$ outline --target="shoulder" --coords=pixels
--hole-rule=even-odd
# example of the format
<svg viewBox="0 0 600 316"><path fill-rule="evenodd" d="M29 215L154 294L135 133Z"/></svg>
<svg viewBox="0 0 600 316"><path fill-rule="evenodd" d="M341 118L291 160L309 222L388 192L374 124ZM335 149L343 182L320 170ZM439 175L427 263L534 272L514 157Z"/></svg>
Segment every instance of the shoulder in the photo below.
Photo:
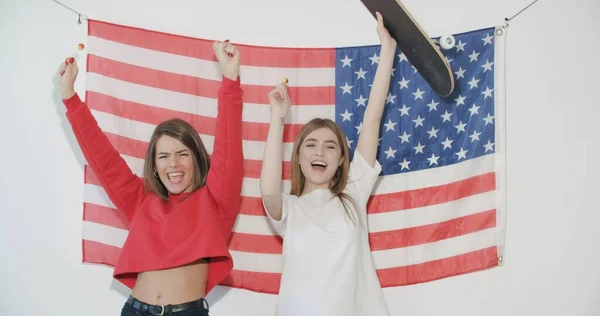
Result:
<svg viewBox="0 0 600 316"><path fill-rule="evenodd" d="M355 199L356 202L362 205L366 205L368 199L377 181L382 170L382 167L377 160L374 161L374 165L372 166L365 160L358 150L356 150L352 161L350 164L349 176L345 192L350 196Z"/></svg>
<svg viewBox="0 0 600 316"><path fill-rule="evenodd" d="M353 158L350 164L349 172L349 176L348 183L359 181L365 178L370 178L377 177L381 173L382 169L381 165L377 159L375 159L373 167L368 163L360 153L361 152L355 149Z"/></svg>

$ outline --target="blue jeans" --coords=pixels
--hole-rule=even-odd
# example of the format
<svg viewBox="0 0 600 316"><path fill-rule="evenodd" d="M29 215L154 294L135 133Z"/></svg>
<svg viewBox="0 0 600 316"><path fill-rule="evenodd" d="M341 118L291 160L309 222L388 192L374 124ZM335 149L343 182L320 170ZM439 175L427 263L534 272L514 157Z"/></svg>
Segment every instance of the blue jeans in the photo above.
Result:
<svg viewBox="0 0 600 316"><path fill-rule="evenodd" d="M175 316L209 316L209 309L208 302L203 298L198 300L176 305L167 305L163 306L159 305L153 305L142 302L130 296L124 305L121 312L121 316L152 316L156 315Z"/></svg>

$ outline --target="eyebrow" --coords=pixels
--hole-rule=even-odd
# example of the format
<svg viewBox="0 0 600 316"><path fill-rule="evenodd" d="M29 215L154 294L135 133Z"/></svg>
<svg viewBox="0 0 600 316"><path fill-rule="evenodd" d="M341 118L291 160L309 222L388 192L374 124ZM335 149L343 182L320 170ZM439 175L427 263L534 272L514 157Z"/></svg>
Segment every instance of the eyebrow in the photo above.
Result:
<svg viewBox="0 0 600 316"><path fill-rule="evenodd" d="M326 140L325 143L331 143L337 145L338 145L336 141L332 140ZM306 138L305 143L310 141L314 141L317 142L317 139L311 138L309 139L307 139Z"/></svg>
<svg viewBox="0 0 600 316"><path fill-rule="evenodd" d="M183 149L178 151L175 153L177 154L184 152L189 151L188 149ZM166 152L159 152L157 153L158 155L163 154L170 154Z"/></svg>

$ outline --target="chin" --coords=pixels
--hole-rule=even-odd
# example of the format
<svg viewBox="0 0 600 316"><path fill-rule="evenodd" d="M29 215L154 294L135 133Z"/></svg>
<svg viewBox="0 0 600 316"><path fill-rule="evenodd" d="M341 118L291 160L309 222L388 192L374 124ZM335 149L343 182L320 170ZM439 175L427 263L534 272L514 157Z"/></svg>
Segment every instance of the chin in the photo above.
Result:
<svg viewBox="0 0 600 316"><path fill-rule="evenodd" d="M176 195L184 193L189 186L182 186L176 185L178 186L169 185L171 186L165 186L169 194Z"/></svg>

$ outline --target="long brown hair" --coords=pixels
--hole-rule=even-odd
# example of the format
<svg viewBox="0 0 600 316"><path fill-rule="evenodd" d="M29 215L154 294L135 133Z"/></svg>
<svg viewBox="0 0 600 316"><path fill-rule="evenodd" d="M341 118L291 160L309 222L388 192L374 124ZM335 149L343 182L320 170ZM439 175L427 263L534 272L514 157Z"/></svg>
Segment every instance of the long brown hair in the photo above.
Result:
<svg viewBox="0 0 600 316"><path fill-rule="evenodd" d="M204 186L206 181L207 175L210 165L210 158L198 133L191 125L182 119L175 118L160 123L155 129L149 142L145 157L144 166L144 176L146 189L158 195L164 200L168 199L168 191L160 179L154 175L155 169L156 143L161 136L166 135L176 139L191 151L195 168L192 186L192 192Z"/></svg>
<svg viewBox="0 0 600 316"><path fill-rule="evenodd" d="M350 164L348 144L340 127L333 121L329 119L318 118L314 118L303 126L296 138L292 151L291 164L291 195L300 196L304 190L306 179L300 168L299 157L301 145L309 134L318 129L323 128L328 128L335 134L341 151L342 164L339 165L333 177L329 182L329 188L332 194L340 199L348 216L356 225L357 211L356 204L350 196L343 192L346 187L349 177L349 168ZM352 208L349 207L348 203L352 204Z"/></svg>

